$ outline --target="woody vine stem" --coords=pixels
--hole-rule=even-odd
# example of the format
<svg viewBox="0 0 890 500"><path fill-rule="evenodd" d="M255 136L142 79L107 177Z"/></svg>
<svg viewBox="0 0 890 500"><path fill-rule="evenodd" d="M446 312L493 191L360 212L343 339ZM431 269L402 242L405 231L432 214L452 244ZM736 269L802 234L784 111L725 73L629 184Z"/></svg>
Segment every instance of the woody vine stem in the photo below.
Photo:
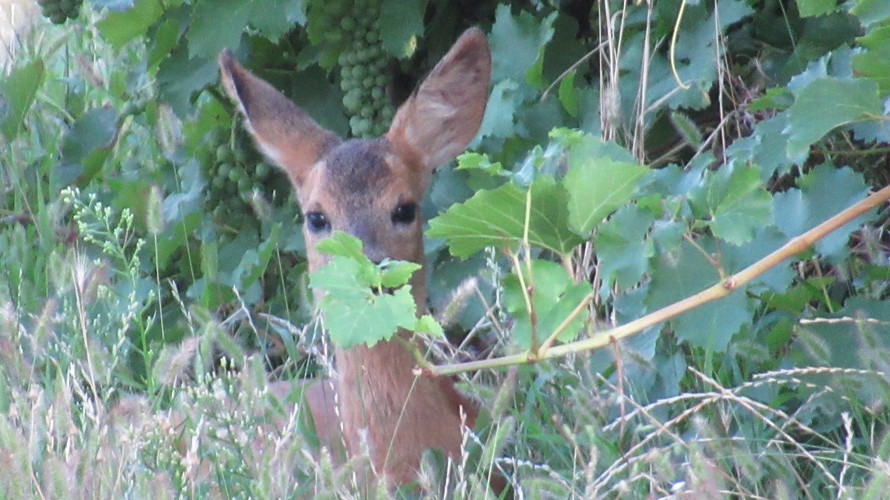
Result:
<svg viewBox="0 0 890 500"><path fill-rule="evenodd" d="M477 361L440 365L424 364L414 370L417 375L439 376L488 369L500 368L539 361L600 348L619 340L633 335L645 329L709 302L726 296L766 271L810 247L816 242L848 222L890 199L890 186L887 186L835 215L813 228L790 240L780 248L740 271L695 294L623 325L600 331L588 338L551 347L551 342L544 342L541 346L522 353ZM586 313L591 294L582 301L583 306L577 307L557 329L561 330L579 315ZM548 341L556 336L550 335Z"/></svg>

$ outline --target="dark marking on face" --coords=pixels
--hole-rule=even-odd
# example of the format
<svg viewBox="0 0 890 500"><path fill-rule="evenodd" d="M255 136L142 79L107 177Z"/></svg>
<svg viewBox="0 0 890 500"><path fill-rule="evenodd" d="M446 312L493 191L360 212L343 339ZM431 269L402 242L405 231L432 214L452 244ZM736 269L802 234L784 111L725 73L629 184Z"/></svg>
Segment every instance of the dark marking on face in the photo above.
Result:
<svg viewBox="0 0 890 500"><path fill-rule="evenodd" d="M364 140L351 139L343 142L334 147L323 159L325 164L327 181L331 184L331 191L351 194L342 200L350 204L352 208L358 209L367 208L368 201L377 197L390 179L392 174L385 160L388 144L384 139Z"/></svg>

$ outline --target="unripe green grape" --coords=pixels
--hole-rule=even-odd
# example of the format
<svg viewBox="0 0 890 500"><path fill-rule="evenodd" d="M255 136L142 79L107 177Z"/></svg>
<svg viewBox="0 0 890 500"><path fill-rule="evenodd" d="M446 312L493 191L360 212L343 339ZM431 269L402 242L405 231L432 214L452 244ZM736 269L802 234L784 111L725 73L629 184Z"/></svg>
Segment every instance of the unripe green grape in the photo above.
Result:
<svg viewBox="0 0 890 500"><path fill-rule="evenodd" d="M243 172L244 171L239 168L231 168L228 175L229 180L233 182L233 183L237 183L242 176L243 176Z"/></svg>
<svg viewBox="0 0 890 500"><path fill-rule="evenodd" d="M354 113L360 109L361 105L361 93L359 89L353 88L346 93L343 98L343 102L344 106L349 112Z"/></svg>
<svg viewBox="0 0 890 500"><path fill-rule="evenodd" d="M232 169L231 164L227 163L220 163L217 168L217 174L219 177L228 178L229 174Z"/></svg>

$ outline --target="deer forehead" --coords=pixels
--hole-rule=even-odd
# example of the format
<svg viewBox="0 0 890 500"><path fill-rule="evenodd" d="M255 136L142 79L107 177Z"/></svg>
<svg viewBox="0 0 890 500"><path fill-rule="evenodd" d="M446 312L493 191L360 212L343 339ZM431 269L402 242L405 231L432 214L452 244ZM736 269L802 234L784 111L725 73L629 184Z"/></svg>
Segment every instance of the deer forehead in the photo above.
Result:
<svg viewBox="0 0 890 500"><path fill-rule="evenodd" d="M375 209L392 210L397 204L410 201L419 202L425 186L421 179L398 158L394 154L387 140L382 138L369 140L352 139L341 142L332 148L321 157L314 167L316 171L307 184L300 189L303 194L301 201L306 210L326 210L356 212L360 213Z"/></svg>

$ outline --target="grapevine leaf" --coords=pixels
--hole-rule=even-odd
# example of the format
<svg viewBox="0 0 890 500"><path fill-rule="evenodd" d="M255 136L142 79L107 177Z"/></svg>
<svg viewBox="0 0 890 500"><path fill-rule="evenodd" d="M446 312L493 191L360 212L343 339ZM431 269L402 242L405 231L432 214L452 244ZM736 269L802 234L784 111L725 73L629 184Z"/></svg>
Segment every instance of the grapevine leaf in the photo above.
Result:
<svg viewBox="0 0 890 500"><path fill-rule="evenodd" d="M849 11L861 20L866 25L882 21L890 17L890 4L884 0L859 0Z"/></svg>
<svg viewBox="0 0 890 500"><path fill-rule="evenodd" d="M530 290L532 307L535 313L537 342L539 344L559 326L590 292L592 286L587 282L576 284L561 265L553 262L535 259L531 261L531 274L522 264L523 281ZM526 350L532 345L532 322L519 278L515 273L504 279L504 305L515 318L512 334L515 342ZM580 314L557 338L561 341L570 341L574 339L583 324L584 314Z"/></svg>
<svg viewBox="0 0 890 500"><path fill-rule="evenodd" d="M62 186L74 182L83 185L96 175L110 152L109 147L113 142L117 132L117 113L112 108L94 108L79 118L65 138L62 148L62 157L57 169L57 180Z"/></svg>
<svg viewBox="0 0 890 500"><path fill-rule="evenodd" d="M455 170L479 170L495 176L510 176L510 174L504 170L500 162L496 162L492 163L487 155L478 153L466 152L457 157L458 164Z"/></svg>
<svg viewBox="0 0 890 500"><path fill-rule="evenodd" d="M832 77L823 77L813 81L799 90L794 103L788 110L788 151L791 156L807 152L811 145L835 127L852 122L866 115L880 115L882 110L877 83L866 79L843 80Z"/></svg>
<svg viewBox="0 0 890 500"><path fill-rule="evenodd" d="M720 278L713 266L697 248L687 241L682 241L673 251L657 253L650 272L651 279L646 300L648 307L653 311L699 292L717 283ZM670 320L673 330L678 338L695 346L709 349L718 352L724 352L732 337L750 318L746 296L743 290L737 290L723 298L697 307ZM696 243L705 248L713 246L713 242L701 241L705 238L700 238Z"/></svg>
<svg viewBox="0 0 890 500"><path fill-rule="evenodd" d="M442 327L431 314L426 314L418 318L412 331L426 333L433 336L440 337L444 336L444 332Z"/></svg>
<svg viewBox="0 0 890 500"><path fill-rule="evenodd" d="M29 63L13 69L0 83L0 129L10 143L17 133L29 108L31 107L38 89L42 88L45 75L45 69L42 60L37 59Z"/></svg>
<svg viewBox="0 0 890 500"><path fill-rule="evenodd" d="M794 101L793 95L790 90L784 87L774 87L767 90L763 95L752 100L747 109L751 112L761 111L770 109L781 110L787 109Z"/></svg>
<svg viewBox="0 0 890 500"><path fill-rule="evenodd" d="M218 69L214 58L190 58L181 43L173 53L159 65L157 78L161 97L166 101L179 116L185 116L191 111L190 100L193 93L203 88L218 78Z"/></svg>
<svg viewBox="0 0 890 500"><path fill-rule="evenodd" d="M877 82L880 88L881 95L886 95L890 90L890 26L882 26L873 29L857 40L866 50L856 53L853 57L853 66L855 71L873 81Z"/></svg>
<svg viewBox="0 0 890 500"><path fill-rule="evenodd" d="M464 203L454 205L445 213L430 221L429 236L446 238L452 255L463 258L488 246L515 248L522 240L524 232L527 192L511 182L496 189L480 191ZM547 249L564 255L583 240L567 229L568 212L566 208L567 194L564 188L550 177L539 177L531 185L531 208L529 220L528 236L530 245Z"/></svg>
<svg viewBox="0 0 890 500"><path fill-rule="evenodd" d="M414 262L390 260L384 260L380 265L381 273L380 284L386 288L394 288L406 284L409 280L414 272L422 267Z"/></svg>
<svg viewBox="0 0 890 500"><path fill-rule="evenodd" d="M296 22L305 23L300 0L272 0L262 1L216 0L197 3L192 14L192 19L188 34L189 57L213 58L222 48L238 46L243 32L249 25L262 32L270 39L276 39L292 28Z"/></svg>
<svg viewBox="0 0 890 500"><path fill-rule="evenodd" d="M607 221L602 224L597 232L595 240L599 265L599 272L604 282L610 284L614 283L623 288L628 288L641 280L647 268L647 261L653 252L653 243L646 236L655 218L652 213L635 205L627 205L618 209Z"/></svg>
<svg viewBox="0 0 890 500"><path fill-rule="evenodd" d="M319 242L315 247L320 251L330 255L348 257L358 261L364 258L362 241L342 231L334 231L332 235Z"/></svg>
<svg viewBox="0 0 890 500"><path fill-rule="evenodd" d="M620 206L628 202L636 190L638 181L649 169L631 162L616 161L608 157L598 157L585 154L586 148L574 148L569 157L569 169L562 183L569 193L569 222L571 229L580 235L586 235L603 219Z"/></svg>
<svg viewBox="0 0 890 500"><path fill-rule="evenodd" d="M709 219L709 224L714 235L734 245L740 245L751 240L756 230L768 224L772 219L771 197L761 184L760 168L731 164L724 166L715 172L706 171L702 183L690 192L689 198L698 214Z"/></svg>
<svg viewBox="0 0 890 500"><path fill-rule="evenodd" d="M753 135L735 140L727 150L727 155L734 160L742 162L755 164L761 167L761 180L765 182L775 173L786 174L794 165L803 163L806 159L808 151L799 151L790 157L788 147L788 138L783 131L789 130L788 123L788 113L781 113L773 117L758 123L755 127Z"/></svg>
<svg viewBox="0 0 890 500"><path fill-rule="evenodd" d="M540 21L527 11L522 11L516 18L512 15L510 5L502 4L497 7L495 14L495 22L492 27L490 39L493 66L492 71L492 79L496 82L509 79L517 83L526 83L527 73L539 59L542 54L547 42L553 34L552 22L553 16L548 17L549 21Z"/></svg>
<svg viewBox="0 0 890 500"><path fill-rule="evenodd" d="M361 266L358 261L345 256L333 256L330 261L313 272L310 279L311 287L324 290L325 294L319 305L332 340L340 347L347 348L362 343L372 346L381 340L388 340L397 332L399 327L412 328L417 324L416 309L410 286L404 286L390 293L374 293L362 276Z"/></svg>
<svg viewBox="0 0 890 500"><path fill-rule="evenodd" d="M782 215L774 221L788 239L799 235L866 196L868 189L860 175L849 168L839 169L827 164L822 164L799 179L800 189L792 189L773 196L774 213ZM815 243L816 251L827 257L841 258L847 251L846 244L850 233L863 221L862 216L848 223Z"/></svg>
<svg viewBox="0 0 890 500"><path fill-rule="evenodd" d="M154 70L167 58L172 50L179 43L180 29L180 21L174 18L162 20L155 30L146 59L148 64L149 69Z"/></svg>
<svg viewBox="0 0 890 500"><path fill-rule="evenodd" d="M838 5L836 0L797 0L800 17L809 17L820 16L831 12L838 9Z"/></svg>
<svg viewBox="0 0 890 500"><path fill-rule="evenodd" d="M514 117L520 101L518 94L519 85L511 80L505 80L494 85L489 98L478 135L480 137L490 137L505 138L514 136L517 132L514 122Z"/></svg>
<svg viewBox="0 0 890 500"><path fill-rule="evenodd" d="M192 19L188 35L189 57L201 57L206 58L215 57L220 50L227 47L237 47L251 12L254 7L254 2L238 0L215 0L197 3L192 14Z"/></svg>
<svg viewBox="0 0 890 500"><path fill-rule="evenodd" d="M252 8L249 13L248 24L264 33L267 38L274 40L285 34L297 24L305 25L306 21L304 11L304 0L270 0L258 1L246 2L252 4Z"/></svg>
<svg viewBox="0 0 890 500"><path fill-rule="evenodd" d="M379 26L382 47L390 54L398 58L409 57L413 53L416 43L416 38L422 36L424 31L423 19L427 4L427 0L383 0L380 12Z"/></svg>
<svg viewBox="0 0 890 500"><path fill-rule="evenodd" d="M164 7L160 0L137 0L125 10L109 10L102 20L97 23L97 27L102 35L115 49L119 49L126 43L136 38L144 35L147 31L164 13Z"/></svg>

